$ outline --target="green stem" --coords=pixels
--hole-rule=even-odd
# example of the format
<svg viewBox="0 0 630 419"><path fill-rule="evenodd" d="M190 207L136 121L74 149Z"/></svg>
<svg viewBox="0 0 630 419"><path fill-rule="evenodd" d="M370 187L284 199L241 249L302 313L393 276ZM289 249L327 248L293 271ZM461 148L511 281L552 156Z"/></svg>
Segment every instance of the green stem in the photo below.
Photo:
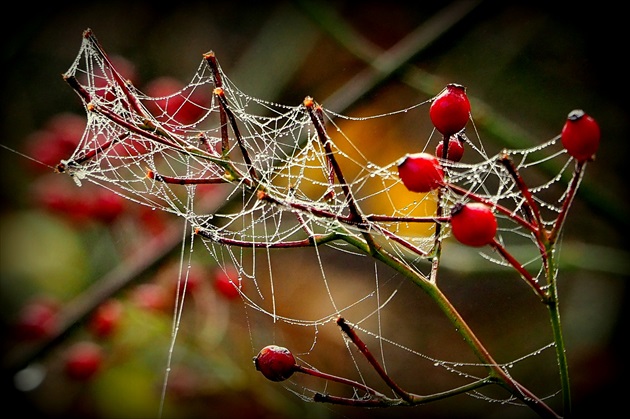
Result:
<svg viewBox="0 0 630 419"><path fill-rule="evenodd" d="M549 302L547 303L554 341L555 342L556 354L561 383L564 413L565 417L571 417L571 393L568 368L568 363L562 330L559 306L558 291L555 270L555 258L549 257L547 276L549 281ZM547 253L551 255L553 244L547 246Z"/></svg>
<svg viewBox="0 0 630 419"><path fill-rule="evenodd" d="M542 417L556 418L560 417L546 404L542 400L507 374L491 355L447 297L442 292L436 284L430 281L425 277L379 247L374 248L354 236L341 236L342 239L376 258L406 276L427 293L443 312L480 361L485 364L489 371L490 377L496 380L501 385Z"/></svg>
<svg viewBox="0 0 630 419"><path fill-rule="evenodd" d="M543 243L547 261L546 270L546 276L548 280L550 301L547 303L555 345L563 398L563 405L565 416L568 417L571 415L571 393L568 368L568 364L560 317L559 302L557 282L557 274L556 262L553 252L568 212L571 207L579 186L584 174L584 168L587 162L577 162L560 212L551 231Z"/></svg>

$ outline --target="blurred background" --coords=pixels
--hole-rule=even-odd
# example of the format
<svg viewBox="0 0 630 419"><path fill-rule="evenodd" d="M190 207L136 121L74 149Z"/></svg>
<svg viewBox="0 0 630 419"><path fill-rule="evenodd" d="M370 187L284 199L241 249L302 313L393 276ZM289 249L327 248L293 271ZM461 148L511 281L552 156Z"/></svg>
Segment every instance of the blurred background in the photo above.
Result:
<svg viewBox="0 0 630 419"><path fill-rule="evenodd" d="M580 107L599 121L603 139L595 162L590 164L564 233L559 282L576 417L619 411L627 388L628 344L624 338L628 291L628 207L625 154L629 152L625 70L616 56L625 40L622 11L602 5L576 6L487 1L397 3L364 1L316 2L205 2L158 4L151 2L64 3L33 7L19 3L9 18L19 26L3 33L1 149L0 312L2 323L3 409L41 417L140 418L157 416L172 320L173 278L179 255L177 227L158 214L146 213L88 187L77 189L71 181L6 148L52 163L73 148L66 143L82 132L83 111L78 97L60 78L76 57L84 29L91 28L109 55L115 56L122 72L143 91L162 76L187 84L199 65L203 53L213 49L225 73L245 94L295 106L308 94L332 111L360 116L389 112L432 98L450 81L466 85L480 134L489 155L505 148L529 147L558 135L569 111ZM251 335L264 334L239 301L216 286L218 275L200 258L196 285L182 324L181 345L184 361L174 367L163 417L341 418L363 417L532 417L526 408L516 410L464 396L416 408L362 410L306 403L279 384L268 382L253 369L250 359L258 352ZM549 342L548 325L532 297L485 264L470 263L466 253L457 253L445 262L444 288L500 354L528 341ZM402 151L431 134L429 119L422 122L402 121L398 127L371 122L369 128L348 124L347 133L371 155ZM88 378L90 351L83 348L84 361L71 378L64 374L65 362L75 343L88 341L100 345L100 369ZM450 341L434 330L427 353L449 360ZM360 282L362 268L334 254L333 263L339 274ZM526 381L537 385L558 373L535 367L524 371ZM101 319L92 321L98 302L116 301ZM434 323L430 315L425 326L420 319L407 333L426 333ZM31 307L27 324L15 330L27 307ZM427 377L411 368L407 381ZM412 339L401 332L400 342Z"/></svg>

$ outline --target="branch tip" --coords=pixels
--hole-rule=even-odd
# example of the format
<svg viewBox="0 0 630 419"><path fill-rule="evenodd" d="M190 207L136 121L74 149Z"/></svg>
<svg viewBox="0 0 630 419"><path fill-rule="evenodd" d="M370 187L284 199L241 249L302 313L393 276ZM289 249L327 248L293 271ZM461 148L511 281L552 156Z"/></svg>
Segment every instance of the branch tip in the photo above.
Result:
<svg viewBox="0 0 630 419"><path fill-rule="evenodd" d="M303 103L305 107L310 109L311 108L313 107L315 103L312 97L308 96L304 99Z"/></svg>
<svg viewBox="0 0 630 419"><path fill-rule="evenodd" d="M344 330L349 329L349 327L344 318L340 316L336 319L336 324Z"/></svg>

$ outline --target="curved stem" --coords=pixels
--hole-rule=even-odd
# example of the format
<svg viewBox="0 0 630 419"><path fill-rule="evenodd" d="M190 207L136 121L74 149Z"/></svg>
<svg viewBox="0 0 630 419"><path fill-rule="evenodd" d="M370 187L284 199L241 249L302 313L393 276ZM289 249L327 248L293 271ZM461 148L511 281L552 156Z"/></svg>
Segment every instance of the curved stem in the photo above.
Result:
<svg viewBox="0 0 630 419"><path fill-rule="evenodd" d="M549 281L549 300L547 303L556 350L556 355L560 377L562 392L564 413L565 417L569 417L571 412L571 393L568 368L568 362L566 354L566 349L563 336L560 316L558 292L556 274L555 259L549 256L546 275ZM547 250L550 255L553 244L549 244Z"/></svg>
<svg viewBox="0 0 630 419"><path fill-rule="evenodd" d="M316 104L312 98L308 97L304 99L304 105L317 133L319 139L325 151L327 160L337 178L346 198L351 217L358 221L365 221L357 206L351 190L346 182L342 171L336 159L331 146L332 141L326 132L326 130L318 113L319 105Z"/></svg>
<svg viewBox="0 0 630 419"><path fill-rule="evenodd" d="M351 387L362 390L369 394L378 398L379 399L383 399L390 400L383 394L375 390L370 387L356 381L348 379L334 375L326 373L300 365L295 365L294 368L295 372L299 372L327 380L332 381L351 386Z"/></svg>
<svg viewBox="0 0 630 419"><path fill-rule="evenodd" d="M556 348L556 353L562 389L564 413L567 418L571 415L571 392L568 368L568 363L560 318L556 263L552 253L567 215L568 211L572 204L579 185L583 177L586 161L576 163L571 181L568 186L565 198L560 212L548 237L541 252L545 252L547 256L546 275L548 279L550 300L547 305L549 312L550 320Z"/></svg>
<svg viewBox="0 0 630 419"><path fill-rule="evenodd" d="M358 336L351 326L346 322L344 318L338 317L337 323L348 337L349 337L355 345L375 370L381 378L395 393L407 403L411 403L414 399L412 394L404 390L387 374L385 370L376 359L372 353L368 350L367 346Z"/></svg>
<svg viewBox="0 0 630 419"><path fill-rule="evenodd" d="M500 384L542 417L557 418L559 417L552 409L539 398L507 374L503 369L493 358L446 296L441 291L435 284L429 284L425 289L455 327L458 332L476 355L487 367L491 376L496 378Z"/></svg>
<svg viewBox="0 0 630 419"><path fill-rule="evenodd" d="M550 301L550 297L546 293L540 286L534 277L524 268L522 264L517 261L507 250L504 246L495 239L494 238L490 245L501 254L501 255L521 276L539 297L543 303L547 303Z"/></svg>
<svg viewBox="0 0 630 419"><path fill-rule="evenodd" d="M219 100L220 106L229 122L241 152L244 161L252 180L258 180L258 175L250 157L238 125L236 118L229 105L225 96L224 89L220 87L214 88L214 93ZM222 125L222 136L224 132L223 125ZM223 115L221 119L222 124L223 124ZM225 153L225 147L223 151Z"/></svg>
<svg viewBox="0 0 630 419"><path fill-rule="evenodd" d="M442 311L481 362L487 366L490 376L517 398L523 402L542 417L560 418L553 410L538 397L507 374L494 359L461 315L435 283L430 281L419 273L413 270L394 256L390 255L381 248L373 249L363 242L351 236L343 236L342 239L362 250L369 253L377 259L405 275L429 295Z"/></svg>
<svg viewBox="0 0 630 419"><path fill-rule="evenodd" d="M534 222L539 232L544 233L544 226L538 206L533 197L531 192L524 181L508 154L504 151L498 160L500 164L502 164L513 179L519 190L525 199L524 208L527 212L528 218Z"/></svg>
<svg viewBox="0 0 630 419"><path fill-rule="evenodd" d="M583 177L586 161L581 162L577 162L573 174L571 181L567 189L566 196L563 202L563 205L559 214L554 224L554 226L549 236L549 243L555 243L561 230L568 211L572 204L578 189L580 183Z"/></svg>

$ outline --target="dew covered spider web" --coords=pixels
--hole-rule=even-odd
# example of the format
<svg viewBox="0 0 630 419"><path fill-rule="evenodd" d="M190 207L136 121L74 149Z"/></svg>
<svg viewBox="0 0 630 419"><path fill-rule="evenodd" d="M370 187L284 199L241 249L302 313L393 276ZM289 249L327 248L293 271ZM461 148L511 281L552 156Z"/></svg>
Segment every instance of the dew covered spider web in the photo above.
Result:
<svg viewBox="0 0 630 419"><path fill-rule="evenodd" d="M408 192L397 175L398 159L382 160L383 153L366 154L361 138L350 138L345 127L404 115L428 123L429 100L373 116L352 117L334 112L308 99L296 105L285 105L258 99L240 91L223 71L212 53L205 54L187 87L169 97L149 97L125 80L115 69L92 34L86 31L78 56L64 77L84 101L88 125L74 153L59 164L58 170L72 176L78 185L90 181L141 205L171 214L182 221L190 245L182 247L183 281L185 277L187 253L205 251L208 261L226 270L237 268L233 284L239 290L248 324L253 355L266 344L287 346L302 364L352 379L390 393L334 321L341 316L352 325L388 372L410 391L431 395L484 377L484 364L465 350L466 346L422 291L393 267L369 256L375 245L423 280L448 284L436 272L435 259L451 250L469 256L450 236L447 211L456 203L466 202L472 194L490 204L502 206L507 212L495 211L499 222L498 242L514 249L522 264L544 288L542 263L532 233L513 217L531 221L532 215L510 167L525 179L546 227L553 224L565 199L562 181L570 175L573 164L555 137L532 148L487 153L474 126L474 111L466 133L461 134L468 158L459 163L440 159L451 187L423 194ZM507 372L539 359L554 365L552 338L541 315L528 314L532 323L546 327L524 336L516 350L505 348L515 339L517 328L504 323L506 338L495 342L501 364ZM280 385L309 401L317 393L332 393L355 401L366 397L365 392L315 378L296 374ZM527 301L540 312L539 302L516 275L511 289L519 298L497 294L498 300ZM504 259L491 249L479 248L473 252L501 272L511 269ZM514 397L484 389L466 392L474 398L503 403L519 403ZM180 295L174 323L171 351L176 350L177 332L185 299ZM418 142L416 151L434 152L437 134ZM541 175L538 168L550 160L562 163L552 176ZM544 388L545 397L556 398L559 386L551 374L552 385ZM480 306L492 307L491 297L473 296ZM455 301L462 302L467 295L454 294ZM502 310L517 310L500 303ZM493 336L483 325L480 332ZM432 380L417 380L430 374Z"/></svg>

